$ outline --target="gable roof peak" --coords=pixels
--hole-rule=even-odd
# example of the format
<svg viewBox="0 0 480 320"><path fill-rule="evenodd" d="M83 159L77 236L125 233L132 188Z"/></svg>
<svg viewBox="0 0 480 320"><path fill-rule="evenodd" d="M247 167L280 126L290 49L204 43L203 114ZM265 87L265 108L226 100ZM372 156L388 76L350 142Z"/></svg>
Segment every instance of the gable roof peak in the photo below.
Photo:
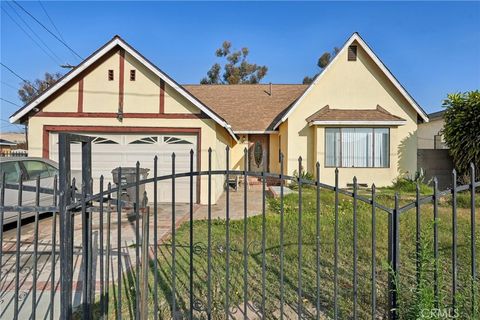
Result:
<svg viewBox="0 0 480 320"><path fill-rule="evenodd" d="M352 34L344 44L340 50L330 63L315 77L313 81L301 96L296 101L274 126L275 130L279 125L284 122L297 107L304 98L312 89L324 75L329 68L334 65L341 53L346 50L355 40L364 49L367 54L386 76L397 89L400 93L409 103L415 110L420 117L424 122L428 122L429 119L426 113L415 100L406 90L373 51L367 43L363 39L358 32L353 32Z"/></svg>
<svg viewBox="0 0 480 320"><path fill-rule="evenodd" d="M40 94L30 102L11 115L9 119L11 123L16 123L26 116L46 99L83 72L102 57L113 49L119 46L151 71L157 76L179 93L199 109L220 125L225 128L234 139L238 140L230 125L220 116L186 90L179 84L155 65L147 59L117 34L114 37L81 62L81 63L65 75L54 84Z"/></svg>

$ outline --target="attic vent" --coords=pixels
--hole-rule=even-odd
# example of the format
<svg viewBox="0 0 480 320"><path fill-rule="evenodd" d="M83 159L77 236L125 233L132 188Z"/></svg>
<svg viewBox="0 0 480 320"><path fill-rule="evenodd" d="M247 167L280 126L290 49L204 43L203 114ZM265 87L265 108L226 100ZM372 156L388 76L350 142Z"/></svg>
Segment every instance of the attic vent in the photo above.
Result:
<svg viewBox="0 0 480 320"><path fill-rule="evenodd" d="M135 81L136 77L136 70L130 70L130 81Z"/></svg>
<svg viewBox="0 0 480 320"><path fill-rule="evenodd" d="M109 81L113 81L114 79L114 71L110 69L109 71L108 69L108 79Z"/></svg>
<svg viewBox="0 0 480 320"><path fill-rule="evenodd" d="M356 61L357 59L357 46L353 45L352 45L348 47L348 61Z"/></svg>

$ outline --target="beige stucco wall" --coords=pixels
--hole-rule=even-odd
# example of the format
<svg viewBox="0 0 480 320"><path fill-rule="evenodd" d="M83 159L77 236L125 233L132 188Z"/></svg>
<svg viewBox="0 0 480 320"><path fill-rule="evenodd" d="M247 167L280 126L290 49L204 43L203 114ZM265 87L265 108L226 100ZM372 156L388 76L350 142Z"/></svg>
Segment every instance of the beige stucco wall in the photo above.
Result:
<svg viewBox="0 0 480 320"><path fill-rule="evenodd" d="M158 77L150 70L141 63L135 59L127 52L125 55L124 100L124 113L131 113L139 112L148 113L159 113L159 108L160 82L160 78ZM130 70L136 70L135 82L130 80Z"/></svg>
<svg viewBox="0 0 480 320"><path fill-rule="evenodd" d="M244 135L240 135L239 141L231 146L231 150L230 165L231 169L236 170L243 170L244 168L244 154L245 148L248 148L249 144L248 135L246 134L242 134Z"/></svg>
<svg viewBox="0 0 480 320"><path fill-rule="evenodd" d="M83 87L84 92L83 99L83 112L117 112L119 103L118 95L119 87L119 66L120 56L118 51L117 51L83 77L84 84ZM114 70L114 80L109 82L108 78L108 70ZM44 109L49 112L49 107Z"/></svg>
<svg viewBox="0 0 480 320"><path fill-rule="evenodd" d="M186 98L179 93L173 88L165 84L165 113L175 113L186 114L190 113L199 114L200 110L192 105Z"/></svg>
<svg viewBox="0 0 480 320"><path fill-rule="evenodd" d="M434 149L435 147L434 140L434 136L439 134L439 132L443 129L444 123L443 118L438 118L431 120L427 123L419 124L418 129L418 149Z"/></svg>
<svg viewBox="0 0 480 320"><path fill-rule="evenodd" d="M269 171L273 173L280 173L279 152L279 135L277 134L270 134L269 137Z"/></svg>
<svg viewBox="0 0 480 320"><path fill-rule="evenodd" d="M76 112L78 107L78 94L79 86L78 82L77 82L70 85L62 94L57 96L50 102L48 107L48 111L53 112Z"/></svg>
<svg viewBox="0 0 480 320"><path fill-rule="evenodd" d="M321 176L325 183L333 184L334 169L324 167L324 132L323 128L309 127L305 119L326 105L333 109L374 109L378 104L390 112L407 120L406 124L396 128L392 126L390 137L390 168L385 169L373 168L362 169L340 168L341 176L340 184L344 185L352 179L353 175L357 175L359 182L370 184L374 181L378 186L391 184L392 180L401 173L413 174L416 169L417 125L417 113L376 65L362 48L358 46L358 61L347 61L347 51L342 52L307 94L288 119L288 165L287 169L290 174L298 167L298 157L302 156L307 171L314 172L315 168L315 161L319 161L321 165ZM285 123L280 128L281 133Z"/></svg>
<svg viewBox="0 0 480 320"><path fill-rule="evenodd" d="M288 120L287 120L279 126L278 130L279 132L279 136L278 136L280 143L280 150L284 157L284 172L285 174L289 172L288 163L287 158L288 160L288 141L289 137L288 132Z"/></svg>

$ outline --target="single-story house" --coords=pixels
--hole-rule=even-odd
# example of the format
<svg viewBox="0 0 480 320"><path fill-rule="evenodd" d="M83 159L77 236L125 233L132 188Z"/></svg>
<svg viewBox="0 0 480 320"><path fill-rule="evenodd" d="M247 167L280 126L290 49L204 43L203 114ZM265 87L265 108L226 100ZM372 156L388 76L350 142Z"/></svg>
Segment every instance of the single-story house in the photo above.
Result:
<svg viewBox="0 0 480 320"><path fill-rule="evenodd" d="M355 175L360 183L387 185L401 173L417 171L417 123L429 122L426 114L357 32L348 39L333 60L310 85L295 84L219 85L180 85L117 35L92 54L47 90L12 115L10 119L11 123L28 123L29 155L57 159L58 153L57 141L59 131L93 135L93 176L110 178L112 168L119 166L134 166L137 160L141 162L141 166L152 169L154 156L159 155L159 175L171 173L171 153L176 152L176 172L189 171L189 150L195 150L194 170L208 170L208 149L212 147L212 169L225 169L227 145L231 150L229 162L231 169L243 169L245 147L250 149L249 170L261 170L264 166L271 172L280 172L279 154L285 154L284 174L292 174L298 167L298 158L302 156L304 170L314 173L317 160L321 166L321 181L333 185L335 166L340 168L340 186L346 186ZM196 202L207 203L207 177L196 180ZM213 199L214 203L224 190L224 177L216 177L213 182ZM170 183L161 183L158 199L169 202L171 194ZM188 199L188 180L177 182L179 201ZM80 169L79 150L73 147L72 169Z"/></svg>

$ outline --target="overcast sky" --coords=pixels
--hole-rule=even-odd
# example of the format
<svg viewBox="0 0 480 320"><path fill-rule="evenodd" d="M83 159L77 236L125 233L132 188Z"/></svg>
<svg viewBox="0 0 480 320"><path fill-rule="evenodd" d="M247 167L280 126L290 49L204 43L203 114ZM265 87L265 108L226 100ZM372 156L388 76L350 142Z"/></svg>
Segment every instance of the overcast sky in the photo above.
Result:
<svg viewBox="0 0 480 320"><path fill-rule="evenodd" d="M215 61L214 51L226 39L238 48L245 46L250 49L250 61L270 67L263 82L284 83L300 83L305 75L314 75L317 71L316 62L321 53L341 45L355 31L359 32L392 72L427 112L439 111L446 93L480 89L480 2L300 2L250 2L246 3L228 2L65 2L18 2L28 12L59 38L63 39L80 57L86 57L117 33L154 63L180 83L198 83ZM65 72L59 64L78 64L81 60L44 29L15 3L1 1L1 62L29 81L42 76L44 72ZM2 66L1 73L1 97L20 106L16 91L21 81ZM9 131L17 128L7 123L8 118L18 107L1 100L1 131ZM31 36L25 35L19 25ZM42 46L42 50L30 37Z"/></svg>

